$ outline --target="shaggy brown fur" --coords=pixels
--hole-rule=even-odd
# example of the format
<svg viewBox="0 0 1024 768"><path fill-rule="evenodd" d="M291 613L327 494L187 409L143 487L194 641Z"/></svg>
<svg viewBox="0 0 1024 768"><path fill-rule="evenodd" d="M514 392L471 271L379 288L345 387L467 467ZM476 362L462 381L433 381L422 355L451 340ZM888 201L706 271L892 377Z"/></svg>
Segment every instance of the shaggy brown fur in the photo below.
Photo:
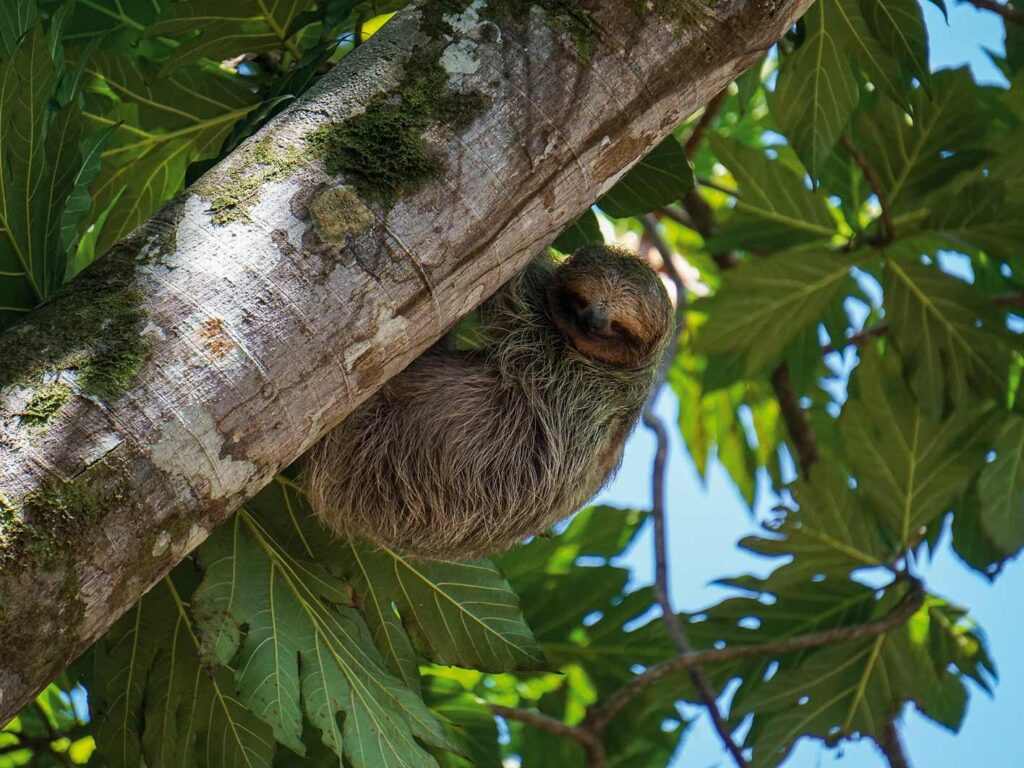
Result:
<svg viewBox="0 0 1024 768"><path fill-rule="evenodd" d="M471 353L432 348L349 416L314 448L307 485L315 514L332 530L356 535L407 554L430 557L469 557L502 551L572 513L595 493L618 466L624 442L639 416L671 327L671 306L656 274L633 254L601 246L589 246L558 266L546 257L535 261L480 308L484 345Z"/></svg>

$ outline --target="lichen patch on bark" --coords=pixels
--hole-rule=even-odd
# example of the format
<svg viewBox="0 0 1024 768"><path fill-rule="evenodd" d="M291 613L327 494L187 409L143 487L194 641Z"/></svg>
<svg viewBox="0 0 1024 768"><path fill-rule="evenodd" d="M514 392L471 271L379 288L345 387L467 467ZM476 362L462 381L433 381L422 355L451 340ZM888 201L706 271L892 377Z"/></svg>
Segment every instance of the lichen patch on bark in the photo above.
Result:
<svg viewBox="0 0 1024 768"><path fill-rule="evenodd" d="M179 412L177 420L166 425L159 440L154 443L150 452L150 461L161 471L186 478L194 485L204 490L210 499L220 499L229 496L238 488L243 486L258 473L258 467L254 463L234 458L225 448L226 438L220 434L217 425L209 411L201 404L195 403ZM204 457L205 461L197 462L195 456Z"/></svg>
<svg viewBox="0 0 1024 768"><path fill-rule="evenodd" d="M315 193L308 209L318 234L326 243L343 244L349 236L362 233L371 227L374 220L373 215L355 192L347 187L331 187L327 186Z"/></svg>

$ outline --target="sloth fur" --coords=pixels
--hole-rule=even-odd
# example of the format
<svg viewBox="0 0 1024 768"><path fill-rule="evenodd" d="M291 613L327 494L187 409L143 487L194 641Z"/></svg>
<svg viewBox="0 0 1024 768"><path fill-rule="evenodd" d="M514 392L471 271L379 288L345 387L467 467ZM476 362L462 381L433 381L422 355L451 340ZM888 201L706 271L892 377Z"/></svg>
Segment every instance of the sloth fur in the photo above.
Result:
<svg viewBox="0 0 1024 768"><path fill-rule="evenodd" d="M312 507L323 524L340 534L351 534L405 554L436 558L474 557L502 551L571 514L595 494L619 465L624 442L641 413L673 323L669 298L657 275L633 253L603 246L587 246L559 265L546 257L537 259L480 308L483 346L468 352L431 348L323 438L311 455L307 480Z"/></svg>

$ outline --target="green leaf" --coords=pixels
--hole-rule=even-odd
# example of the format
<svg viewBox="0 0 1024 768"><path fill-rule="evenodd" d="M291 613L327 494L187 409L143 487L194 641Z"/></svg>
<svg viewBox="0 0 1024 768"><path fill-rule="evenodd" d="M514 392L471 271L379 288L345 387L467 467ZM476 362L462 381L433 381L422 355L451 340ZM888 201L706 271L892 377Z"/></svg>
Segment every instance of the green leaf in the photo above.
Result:
<svg viewBox="0 0 1024 768"><path fill-rule="evenodd" d="M914 210L923 198L942 188L962 172L978 165L988 155L982 148L991 122L979 103L978 90L968 70L958 69L936 73L927 92L922 88L915 89L909 96L912 118L908 119L903 109L886 100L879 100L874 108L861 114L855 122L855 142L876 170L893 212L897 214Z"/></svg>
<svg viewBox="0 0 1024 768"><path fill-rule="evenodd" d="M302 755L302 712L319 728L323 743L358 767L433 766L435 762L416 741L450 749L453 744L419 697L385 668L359 612L341 602L348 594L343 584L318 565L292 556L244 509L199 550L206 574L192 601L202 645L223 664L237 656L236 678L241 702L272 728L276 739ZM339 728L336 714L345 713L343 726Z"/></svg>
<svg viewBox="0 0 1024 768"><path fill-rule="evenodd" d="M1007 183L991 178L984 178L955 189L933 199L930 205L930 213L923 228L945 239L950 247L969 254L979 247L992 257L1018 265L1022 264L1021 254L1024 249L1024 199L1015 200L1009 192Z"/></svg>
<svg viewBox="0 0 1024 768"><path fill-rule="evenodd" d="M82 161L77 172L71 182L71 190L61 218L61 241L68 254L66 278L70 278L73 274L82 268L73 269L73 258L79 236L80 224L91 208L91 197L88 188L99 172L101 160L101 152L117 126L113 125L83 138L81 145Z"/></svg>
<svg viewBox="0 0 1024 768"><path fill-rule="evenodd" d="M597 218L592 209L588 209L576 220L562 231L552 244L554 248L565 254L569 254L586 245L593 243L603 243L604 240L600 230Z"/></svg>
<svg viewBox="0 0 1024 768"><path fill-rule="evenodd" d="M900 61L907 71L921 82L927 84L930 78L930 72L928 64L928 37L921 8L916 0L860 0L861 10L869 28L882 47Z"/></svg>
<svg viewBox="0 0 1024 768"><path fill-rule="evenodd" d="M36 0L5 0L0 6L0 59L5 59L14 53L23 34L32 28L38 16Z"/></svg>
<svg viewBox="0 0 1024 768"><path fill-rule="evenodd" d="M109 214L96 247L101 254L181 190L187 166L195 160L216 155L235 122L245 116L257 98L239 78L226 75L211 68L191 67L167 78L156 79L141 59L103 52L94 57L87 70L94 80L85 108L85 117L96 130L118 124L102 154L102 169L92 188L94 218L116 198L120 198Z"/></svg>
<svg viewBox="0 0 1024 768"><path fill-rule="evenodd" d="M714 296L699 301L693 305L694 310L705 313L709 319L699 330L696 339L696 350L708 354L740 353L745 357L745 374L751 377L769 368L780 361L787 346L801 331L817 323L837 292L849 282L849 270L856 260L849 255L832 252L794 250L775 255L769 258L751 259L724 274L722 285Z"/></svg>
<svg viewBox="0 0 1024 768"><path fill-rule="evenodd" d="M441 756L439 762L443 768L502 768L499 746L499 734L493 715L485 702L469 692L454 680L435 674L426 674L425 679L425 692L426 700L431 709L444 723L465 757L458 756L447 753Z"/></svg>
<svg viewBox="0 0 1024 768"><path fill-rule="evenodd" d="M874 638L828 646L810 653L803 663L781 668L769 679L759 683L733 717L752 712L755 718L746 743L754 749L752 767L776 766L788 753L798 737L806 735L829 741L859 733L880 740L889 717L907 701L914 701L922 713L955 731L963 718L968 693L959 678L931 656L927 640L931 618L924 607L905 626ZM873 607L871 618L879 618L891 609L899 595L895 588Z"/></svg>
<svg viewBox="0 0 1024 768"><path fill-rule="evenodd" d="M799 506L798 511L789 510L781 520L765 525L765 534L740 540L740 547L764 556L793 556L792 562L782 566L772 574L771 584L808 580L819 574L847 575L856 569L884 566L896 551L883 537L877 522L866 505L863 493L849 487L846 476L824 462L813 466L810 480L799 480L789 488Z"/></svg>
<svg viewBox="0 0 1024 768"><path fill-rule="evenodd" d="M229 673L225 669L210 670L200 665L196 632L175 585L167 578L144 597L108 631L93 650L94 666L88 677L92 716L97 723L96 738L98 753L110 768L126 768L200 765L209 768L270 768L275 745L269 729L237 700Z"/></svg>
<svg viewBox="0 0 1024 768"><path fill-rule="evenodd" d="M669 136L623 176L596 204L604 213L617 218L638 215L649 212L679 199L694 186L693 174L682 146L674 137Z"/></svg>
<svg viewBox="0 0 1024 768"><path fill-rule="evenodd" d="M48 262L46 212L42 202L54 191L48 155L49 146L45 136L48 121L47 102L54 87L54 69L41 27L37 24L22 40L0 74L0 228L0 306L15 311L27 309L50 295L56 286L47 283L55 271Z"/></svg>
<svg viewBox="0 0 1024 768"><path fill-rule="evenodd" d="M948 403L961 407L981 397L991 397L1002 403L1006 402L1009 383L1009 368L1019 340L1005 328L1002 313L982 291L934 268L909 259L895 258L904 253L916 255L913 244L909 242L891 250L886 260L884 279L886 317L890 325L890 333L903 355L912 387L926 411L933 415L941 414Z"/></svg>
<svg viewBox="0 0 1024 768"><path fill-rule="evenodd" d="M350 542L348 553L355 582L364 587L363 599L378 604L382 614L394 600L405 626L410 629L422 652L436 663L494 671L534 670L544 665L543 657L521 613L518 598L490 561L466 561L410 560L386 548L372 550L359 548Z"/></svg>
<svg viewBox="0 0 1024 768"><path fill-rule="evenodd" d="M994 459L985 465L978 479L978 495L980 503L980 523L989 539L996 544L1001 552L1008 557L1016 555L1024 546L1024 418L1009 413L1004 418L992 447L995 453Z"/></svg>
<svg viewBox="0 0 1024 768"><path fill-rule="evenodd" d="M167 0L77 0L74 4L74 14L65 38L66 44L81 45L100 40L106 50L116 49L137 50L138 39L161 11Z"/></svg>
<svg viewBox="0 0 1024 768"><path fill-rule="evenodd" d="M798 50L783 61L771 103L772 114L813 178L818 178L826 161L836 146L840 133L846 128L859 101L859 87L846 55L840 48L835 37L835 20L827 17L827 12L835 9L827 2L817 2L805 13L806 37Z"/></svg>
<svg viewBox="0 0 1024 768"><path fill-rule="evenodd" d="M822 0L826 6L825 12L838 43L867 76L874 85L898 104L905 104L904 89L900 69L896 60L873 33L862 12L861 2L873 2L870 0Z"/></svg>
<svg viewBox="0 0 1024 768"><path fill-rule="evenodd" d="M910 546L918 536L919 530L934 525L951 507L956 497L983 465L985 446L974 440L984 408L966 403L941 421L930 417L916 402L901 376L899 359L891 349L881 358L871 347L865 347L851 383L851 395L844 407L839 422L842 445L859 489L871 502L870 507L889 532L898 548Z"/></svg>
<svg viewBox="0 0 1024 768"><path fill-rule="evenodd" d="M712 135L710 141L713 152L732 173L740 187L734 213L724 224L719 234L712 238L707 247L713 252L735 248L759 250L787 247L803 242L832 239L836 232L835 222L823 197L804 186L803 180L780 162L771 160L761 151Z"/></svg>
<svg viewBox="0 0 1024 768"><path fill-rule="evenodd" d="M161 76L204 58L220 61L242 53L259 53L285 47L295 17L301 12L313 6L312 0L285 0L269 3L262 0L220 0L213 6L206 0L182 0L169 2L164 11L146 30L146 36L186 37L162 65Z"/></svg>

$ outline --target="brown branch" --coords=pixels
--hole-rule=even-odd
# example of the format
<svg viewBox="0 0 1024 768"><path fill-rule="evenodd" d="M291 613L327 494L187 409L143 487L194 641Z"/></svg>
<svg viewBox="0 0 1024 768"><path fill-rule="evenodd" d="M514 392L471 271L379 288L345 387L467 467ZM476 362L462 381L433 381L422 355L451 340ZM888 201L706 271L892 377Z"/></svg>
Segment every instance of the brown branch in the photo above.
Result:
<svg viewBox="0 0 1024 768"><path fill-rule="evenodd" d="M822 354L841 351L846 348L852 346L859 347L873 339L886 334L890 328L888 322L881 322L877 324L864 329L850 336L839 342L831 343L822 348Z"/></svg>
<svg viewBox="0 0 1024 768"><path fill-rule="evenodd" d="M693 223L693 228L707 241L717 233L718 228L714 213L710 206L697 189L692 189L685 193L681 201L684 209ZM723 270L729 269L737 265L740 261L732 251L725 251L711 254L718 267Z"/></svg>
<svg viewBox="0 0 1024 768"><path fill-rule="evenodd" d="M737 199L741 198L741 192L737 189L720 184L712 179L707 177L695 177L695 180L700 186L712 189Z"/></svg>
<svg viewBox="0 0 1024 768"><path fill-rule="evenodd" d="M787 363L783 362L772 373L771 382L780 406L781 414L797 452L802 475L808 477L810 469L818 458L817 440L806 413L799 403Z"/></svg>
<svg viewBox="0 0 1024 768"><path fill-rule="evenodd" d="M494 704L488 704L492 713L505 719L521 722L555 735L568 738L578 743L585 751L588 758L587 765L591 768L606 768L607 758L600 731L588 727L570 726L555 718L535 710L507 707Z"/></svg>
<svg viewBox="0 0 1024 768"><path fill-rule="evenodd" d="M910 768L910 763L903 746L899 731L894 717L890 717L886 723L881 740L877 742L880 750L887 760L891 768Z"/></svg>
<svg viewBox="0 0 1024 768"><path fill-rule="evenodd" d="M696 225L689 213L685 209L675 206L669 205L659 209L657 213L661 216L668 218L689 229L696 230Z"/></svg>
<svg viewBox="0 0 1024 768"><path fill-rule="evenodd" d="M724 88L706 104L702 113L686 141L684 147L684 151L688 160L692 161L698 150L707 129L718 115L728 90Z"/></svg>
<svg viewBox="0 0 1024 768"><path fill-rule="evenodd" d="M1006 20L1017 24L1024 25L1024 12L1018 10L1011 5L999 3L994 0L967 0L970 4L979 9L988 10L1001 16Z"/></svg>
<svg viewBox="0 0 1024 768"><path fill-rule="evenodd" d="M650 667L643 673L632 679L607 699L604 704L591 710L583 722L600 731L639 693L655 682L671 674L697 667L752 658L775 657L793 652L876 637L903 625L924 603L924 590L919 581L911 578L909 591L900 602L888 615L877 621L859 625L835 628L799 635L783 640L756 645L736 646L685 653L669 660Z"/></svg>
<svg viewBox="0 0 1024 768"><path fill-rule="evenodd" d="M656 218L651 213L639 217L646 236L660 253L667 272L676 289L675 332L665 352L656 386L645 406L642 418L644 425L654 433L656 440L656 450L652 468L652 511L655 559L655 582L653 588L656 599L660 606L667 633L680 654L692 653L693 649L678 616L672 607L669 590L666 521L665 479L669 440L664 423L654 414L653 406L656 395L676 354L679 337L684 327L686 300L685 287L672 259L674 253L658 229ZM747 768L747 763L717 705L717 694L701 668L695 666L688 670L690 679L709 714L714 728L723 744L733 757L739 768Z"/></svg>
<svg viewBox="0 0 1024 768"><path fill-rule="evenodd" d="M886 192L877 171L868 159L854 143L847 133L842 133L840 137L840 142L863 173L878 200L881 209L880 224L881 233L876 245L887 245L895 239L896 234L891 210Z"/></svg>
<svg viewBox="0 0 1024 768"><path fill-rule="evenodd" d="M993 297L994 303L999 306L1013 308L1017 308L1024 307L1024 291L997 295Z"/></svg>

